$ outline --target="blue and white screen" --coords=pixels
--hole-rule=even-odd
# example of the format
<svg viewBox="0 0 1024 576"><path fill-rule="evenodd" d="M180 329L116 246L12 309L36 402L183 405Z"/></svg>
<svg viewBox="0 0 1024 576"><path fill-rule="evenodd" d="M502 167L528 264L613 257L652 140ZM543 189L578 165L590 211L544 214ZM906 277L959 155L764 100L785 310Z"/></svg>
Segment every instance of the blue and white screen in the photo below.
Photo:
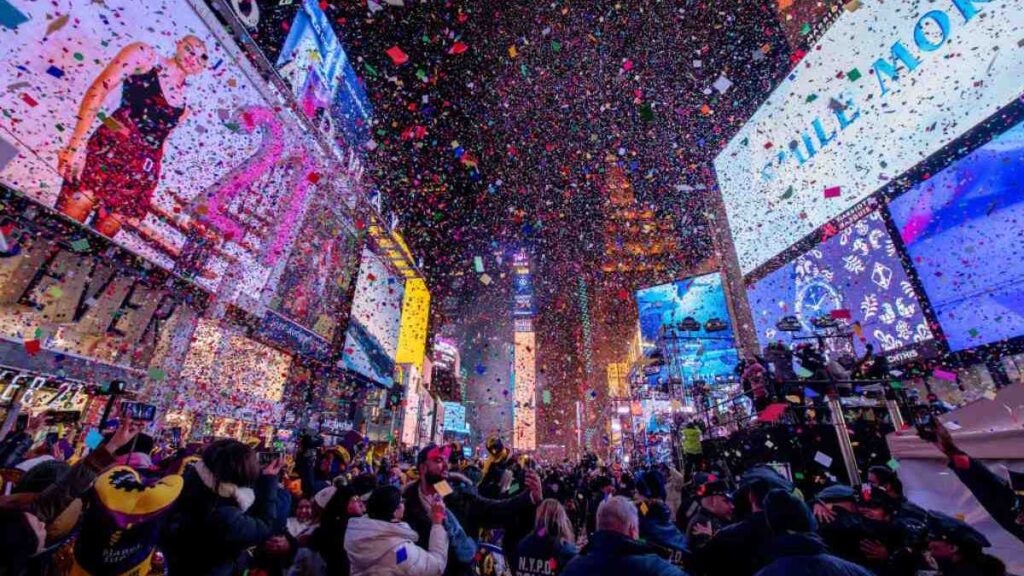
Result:
<svg viewBox="0 0 1024 576"><path fill-rule="evenodd" d="M640 290L636 293L642 342L645 351L661 347L665 353L666 365L659 377L675 377L687 382L732 374L738 361L738 355L735 348L733 330L720 274L713 273ZM686 317L691 317L701 324L700 331L671 333L666 340L661 337L663 327L675 327ZM705 324L710 320L717 320L723 324L723 330L707 333Z"/></svg>
<svg viewBox="0 0 1024 576"><path fill-rule="evenodd" d="M934 339L916 293L898 256L897 249L888 232L881 214L875 211L753 284L747 294L761 346L780 340L789 344L790 336L776 329L777 322L787 316L794 316L800 321L801 331L792 333L797 336L808 336L814 333L813 318L824 316L831 318L834 311L842 311L836 321L852 326L859 325L859 333L854 335L854 351L838 342L829 342L831 350L863 354L864 344L871 343L877 352L888 352Z"/></svg>
<svg viewBox="0 0 1024 576"><path fill-rule="evenodd" d="M891 201L890 210L952 351L968 349L1024 334L1024 190L1024 122Z"/></svg>

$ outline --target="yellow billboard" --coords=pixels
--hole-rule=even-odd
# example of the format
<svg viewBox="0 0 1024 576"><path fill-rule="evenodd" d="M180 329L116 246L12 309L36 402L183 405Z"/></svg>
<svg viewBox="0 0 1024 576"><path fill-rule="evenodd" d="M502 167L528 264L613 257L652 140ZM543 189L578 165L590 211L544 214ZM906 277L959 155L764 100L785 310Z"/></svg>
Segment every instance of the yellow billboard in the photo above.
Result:
<svg viewBox="0 0 1024 576"><path fill-rule="evenodd" d="M396 355L396 364L411 364L421 369L424 359L430 307L430 294L425 282L422 278L415 277L406 281L402 312L398 345Z"/></svg>

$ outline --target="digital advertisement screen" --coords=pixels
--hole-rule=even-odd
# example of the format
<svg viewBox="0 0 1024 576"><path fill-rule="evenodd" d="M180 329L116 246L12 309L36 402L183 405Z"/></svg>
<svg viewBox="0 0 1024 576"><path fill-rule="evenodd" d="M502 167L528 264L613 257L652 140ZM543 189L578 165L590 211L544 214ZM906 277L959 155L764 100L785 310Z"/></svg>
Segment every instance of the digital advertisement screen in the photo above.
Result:
<svg viewBox="0 0 1024 576"><path fill-rule="evenodd" d="M297 241L270 296L268 307L313 332L328 343L334 342L336 329L347 310L346 304L351 284L355 281L359 262L359 238L354 227L338 204L330 196L321 196L314 200L300 229Z"/></svg>
<svg viewBox="0 0 1024 576"><path fill-rule="evenodd" d="M636 293L642 344L645 352L660 347L665 354L666 365L656 377L661 378L679 378L688 383L696 379L705 379L732 374L738 361L738 354L735 348L733 330L720 273L712 273L640 290ZM693 318L699 325L692 331L680 331L675 328L687 317ZM662 339L663 328L672 328L666 338ZM708 327L720 329L708 331Z"/></svg>
<svg viewBox="0 0 1024 576"><path fill-rule="evenodd" d="M321 131L335 140L346 144L348 149L360 149L370 138L372 110L364 88L356 76L348 57L327 16L322 9L318 0L301 0L296 2L301 8L287 27L288 33L278 51L272 48L267 52L268 58L276 52L276 58L270 58L281 75L292 88L305 114L316 122ZM276 36L264 33L264 39Z"/></svg>
<svg viewBox="0 0 1024 576"><path fill-rule="evenodd" d="M181 379L192 388L188 394L180 397L181 408L204 413L253 420L280 420L285 404L281 401L292 361L289 355L233 332L218 324L216 320L200 319L193 334L192 343L182 366Z"/></svg>
<svg viewBox="0 0 1024 576"><path fill-rule="evenodd" d="M1024 335L1024 233L1024 128L1023 122L891 201L889 209L952 351L967 349Z"/></svg>
<svg viewBox="0 0 1024 576"><path fill-rule="evenodd" d="M465 406L459 403L451 402L442 402L444 409L444 431L449 432L463 434L469 434L470 430L466 420L466 410Z"/></svg>
<svg viewBox="0 0 1024 576"><path fill-rule="evenodd" d="M368 249L363 249L360 268L342 358L345 368L366 377L379 384L388 387L394 385L395 356L400 332L404 286L403 280L393 275L378 256Z"/></svg>
<svg viewBox="0 0 1024 576"><path fill-rule="evenodd" d="M115 242L233 302L247 294L260 294L278 259L286 255L294 230L317 187L318 159L310 153L309 141L298 132L296 120L279 106L276 95L250 80L250 65L218 25L203 4L179 0L49 3L12 0L10 7L25 19L12 27L0 26L0 83L8 88L0 93L0 149L14 150L11 155L0 154L0 182L111 238Z"/></svg>
<svg viewBox="0 0 1024 576"><path fill-rule="evenodd" d="M715 159L715 168L742 274L748 274L861 201L1019 96L1024 86L1024 58L1020 58L1019 31L1024 23L1024 11L1019 1L966 2L950 0L858 0L855 10L845 9L789 75Z"/></svg>
<svg viewBox="0 0 1024 576"><path fill-rule="evenodd" d="M827 339L826 344L832 351L860 356L864 351L864 344L871 343L877 353L886 353L932 341L933 335L924 316L917 294L905 271L881 213L876 210L750 286L747 294L760 344L764 346L779 340L790 344L791 335L777 329L776 325L783 317L794 316L800 321L801 331L790 333L796 336L809 336L817 332L811 320L824 316L845 327L860 326L852 339L855 350L850 350L849 339Z"/></svg>

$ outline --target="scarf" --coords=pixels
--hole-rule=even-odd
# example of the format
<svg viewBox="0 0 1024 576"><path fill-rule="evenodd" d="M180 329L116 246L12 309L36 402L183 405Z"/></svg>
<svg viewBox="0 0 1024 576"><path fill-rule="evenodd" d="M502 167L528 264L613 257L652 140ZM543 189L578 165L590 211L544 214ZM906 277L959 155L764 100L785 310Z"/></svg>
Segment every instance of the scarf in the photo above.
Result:
<svg viewBox="0 0 1024 576"><path fill-rule="evenodd" d="M243 512L247 511L255 501L255 494L251 488L244 487L240 487L232 483L223 482L219 482L202 461L198 461L193 466L203 484L220 497L225 498L233 499Z"/></svg>

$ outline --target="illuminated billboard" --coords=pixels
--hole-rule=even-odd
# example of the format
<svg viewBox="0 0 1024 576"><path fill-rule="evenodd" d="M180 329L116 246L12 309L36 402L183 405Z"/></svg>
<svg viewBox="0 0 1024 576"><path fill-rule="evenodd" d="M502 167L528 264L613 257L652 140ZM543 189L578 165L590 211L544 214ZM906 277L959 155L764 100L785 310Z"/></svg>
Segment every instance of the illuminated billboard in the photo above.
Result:
<svg viewBox="0 0 1024 576"><path fill-rule="evenodd" d="M636 299L639 310L639 318L642 347L646 351L661 349L665 354L666 364L659 372L648 376L681 378L685 382L732 374L738 361L738 354L735 347L732 325L720 274L716 272L636 291ZM693 325L687 325L687 318L693 321Z"/></svg>
<svg viewBox="0 0 1024 576"><path fill-rule="evenodd" d="M0 162L0 182L113 239L117 243L251 311L259 308L252 295L260 294L279 259L285 256L311 196L327 193L318 188L320 165L307 138L297 128L297 119L279 105L279 97L258 76L203 3L183 0L75 2L60 6L15 0L9 9L25 18L12 27L0 26L0 83L9 88L0 93L0 148L13 151L12 157Z"/></svg>
<svg viewBox="0 0 1024 576"><path fill-rule="evenodd" d="M397 351L395 359L399 363L406 363L421 367L424 360L430 308L430 294L425 282L422 278L411 278L406 281Z"/></svg>
<svg viewBox="0 0 1024 576"><path fill-rule="evenodd" d="M454 402L442 402L444 409L444 432L448 433L465 434L470 434L470 429L466 417L466 407L462 404Z"/></svg>
<svg viewBox="0 0 1024 576"><path fill-rule="evenodd" d="M281 401L292 361L291 356L236 333L230 327L219 325L216 320L200 319L193 334L192 343L182 366L181 379L189 391L179 399L182 408L202 413L254 421L279 421L283 415L285 404Z"/></svg>
<svg viewBox="0 0 1024 576"><path fill-rule="evenodd" d="M360 238L341 207L327 195L314 200L299 231L298 240L270 290L265 291L264 298L270 310L297 324L329 350L337 335L337 327L347 314L349 294L357 273Z"/></svg>
<svg viewBox="0 0 1024 576"><path fill-rule="evenodd" d="M760 343L763 347L778 340L789 343L791 335L804 337L820 332L813 323L816 319L825 318L832 321L845 332L852 334L851 338L828 339L826 345L838 354L863 355L864 345L870 343L877 352L890 356L897 351L911 348L921 351L935 343L916 291L908 277L881 213L873 210L798 257L754 283L747 293ZM788 334L778 329L779 322L790 315L799 321L798 330Z"/></svg>
<svg viewBox="0 0 1024 576"><path fill-rule="evenodd" d="M1024 86L1024 59L1008 56L1018 52L1019 31L1024 21L1024 5L1018 0L963 1L959 0L860 0L854 10L845 9L798 65L716 158L715 168L741 270L746 275L858 203L1019 96Z"/></svg>
<svg viewBox="0 0 1024 576"><path fill-rule="evenodd" d="M1021 232L1024 219L1024 123L1021 123L892 200L889 207L909 256L938 319L950 348L954 352L1024 335L1024 270L1018 257L1024 253L1024 237Z"/></svg>
<svg viewBox="0 0 1024 576"><path fill-rule="evenodd" d="M342 356L344 367L388 388L394 384L395 359L400 331L404 288L404 280L392 274L381 259L370 249L364 248Z"/></svg>
<svg viewBox="0 0 1024 576"><path fill-rule="evenodd" d="M514 382L513 443L514 450L536 450L536 412L535 387L536 383L535 356L535 332L519 332L514 334L514 362L513 366Z"/></svg>

